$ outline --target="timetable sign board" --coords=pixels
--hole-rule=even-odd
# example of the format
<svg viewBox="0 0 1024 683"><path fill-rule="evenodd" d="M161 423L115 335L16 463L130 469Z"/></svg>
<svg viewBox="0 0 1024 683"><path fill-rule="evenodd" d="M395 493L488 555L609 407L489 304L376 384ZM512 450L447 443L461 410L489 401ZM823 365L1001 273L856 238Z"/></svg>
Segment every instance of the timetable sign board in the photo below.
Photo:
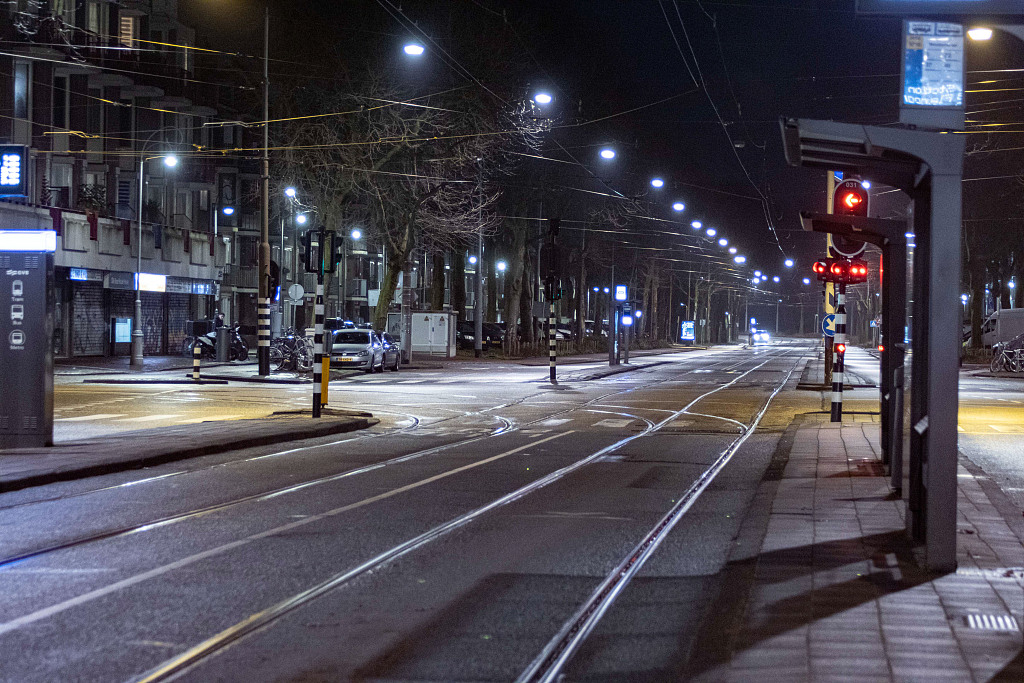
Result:
<svg viewBox="0 0 1024 683"><path fill-rule="evenodd" d="M964 130L964 30L961 24L943 22L908 20L904 22L902 58L900 121L928 128Z"/></svg>

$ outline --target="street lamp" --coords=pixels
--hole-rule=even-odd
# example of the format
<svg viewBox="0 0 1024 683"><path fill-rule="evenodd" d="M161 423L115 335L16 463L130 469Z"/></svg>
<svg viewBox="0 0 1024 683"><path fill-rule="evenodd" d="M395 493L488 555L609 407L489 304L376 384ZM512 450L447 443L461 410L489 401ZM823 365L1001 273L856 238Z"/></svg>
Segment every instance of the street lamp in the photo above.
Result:
<svg viewBox="0 0 1024 683"><path fill-rule="evenodd" d="M665 185L663 179L656 177L650 181L651 186L655 188L661 188Z"/></svg>
<svg viewBox="0 0 1024 683"><path fill-rule="evenodd" d="M505 261L499 261L496 263L496 267L499 272L504 273L507 267L507 265Z"/></svg>
<svg viewBox="0 0 1024 683"><path fill-rule="evenodd" d="M743 255L738 255L733 258L734 262L738 264L742 264L746 262L746 257Z"/></svg>
<svg viewBox="0 0 1024 683"><path fill-rule="evenodd" d="M599 153L601 158L607 160L613 160L616 156L616 152L612 149L608 148L604 148Z"/></svg>
<svg viewBox="0 0 1024 683"><path fill-rule="evenodd" d="M695 230L700 230L702 227L702 223L699 221L695 220L691 222L691 227Z"/></svg>
<svg viewBox="0 0 1024 683"><path fill-rule="evenodd" d="M975 27L968 30L967 34L969 38L975 41L986 41L992 39L993 32L991 28L983 27Z"/></svg>
<svg viewBox="0 0 1024 683"><path fill-rule="evenodd" d="M308 219L306 214L300 214L296 216L296 222L300 225L304 225L307 223Z"/></svg>
<svg viewBox="0 0 1024 683"><path fill-rule="evenodd" d="M296 189L293 187L287 187L284 191L285 196L292 199L296 198Z"/></svg>
<svg viewBox="0 0 1024 683"><path fill-rule="evenodd" d="M405 45L403 49L406 54L412 56L420 56L425 52L425 48L421 45L417 43L410 43Z"/></svg>
<svg viewBox="0 0 1024 683"><path fill-rule="evenodd" d="M775 283L779 283L780 281L780 277L778 276L774 276L773 275L772 280Z"/></svg>
<svg viewBox="0 0 1024 683"><path fill-rule="evenodd" d="M802 279L802 283L805 285L809 285L811 283L810 279L805 277L805 278Z"/></svg>
<svg viewBox="0 0 1024 683"><path fill-rule="evenodd" d="M791 259L787 258L784 263L785 267L790 268L794 267L794 263L793 259Z"/></svg>
<svg viewBox="0 0 1024 683"><path fill-rule="evenodd" d="M145 162L151 159L162 158L165 165L169 169L177 166L178 158L173 154L160 155L152 157L145 157L145 151L155 134L165 129L152 132L140 151L139 162L138 209L138 228L137 267L135 277L135 296L134 315L130 361L130 367L137 369L143 369L144 343L144 334L143 330L141 292L140 286L142 269L143 233L144 174Z"/></svg>
<svg viewBox="0 0 1024 683"><path fill-rule="evenodd" d="M707 236L709 237L713 237L717 234L717 230L714 228L708 228L706 232Z"/></svg>
<svg viewBox="0 0 1024 683"><path fill-rule="evenodd" d="M468 260L469 260L469 263L474 265L476 264L478 260L476 256L470 256Z"/></svg>
<svg viewBox="0 0 1024 683"><path fill-rule="evenodd" d="M672 206L673 209L678 212L681 212L685 210L685 204L682 202L675 202Z"/></svg>
<svg viewBox="0 0 1024 683"><path fill-rule="evenodd" d="M761 277L762 273L763 272L759 270L755 270L753 274L754 274L755 277Z"/></svg>
<svg viewBox="0 0 1024 683"><path fill-rule="evenodd" d="M728 240L725 238L721 238L718 240L718 244L723 247L726 247L728 244Z"/></svg>
<svg viewBox="0 0 1024 683"><path fill-rule="evenodd" d="M352 240L357 241L362 237L362 235L361 231L357 229L353 229L350 234L352 239Z"/></svg>
<svg viewBox="0 0 1024 683"><path fill-rule="evenodd" d="M729 250L728 250L731 255L735 255L737 252L738 251L736 247L730 247Z"/></svg>
<svg viewBox="0 0 1024 683"><path fill-rule="evenodd" d="M537 104L542 105L550 104L553 99L551 95L545 92L541 92L534 96L534 100Z"/></svg>

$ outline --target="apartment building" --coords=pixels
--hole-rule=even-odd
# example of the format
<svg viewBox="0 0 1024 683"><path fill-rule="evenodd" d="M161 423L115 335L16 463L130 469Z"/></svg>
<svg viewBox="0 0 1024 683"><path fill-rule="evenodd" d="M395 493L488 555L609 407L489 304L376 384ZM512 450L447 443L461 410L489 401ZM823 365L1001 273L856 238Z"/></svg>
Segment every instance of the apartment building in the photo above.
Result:
<svg viewBox="0 0 1024 683"><path fill-rule="evenodd" d="M244 201L247 183L256 183L256 171L234 158L209 151L239 146L240 126L210 125L222 120L217 107L226 86L195 79L193 58L194 30L178 21L176 0L11 0L0 5L0 142L29 146L28 196L0 201L0 226L7 229L54 229L57 233L54 353L59 357L129 354L128 344L117 343L112 320L133 317L135 279L140 249L145 355L179 354L187 320L207 317L220 307L231 320L250 307L255 318L255 282L235 281L229 289L220 286L232 259L236 274L255 262L254 232L259 225L258 202Z"/></svg>

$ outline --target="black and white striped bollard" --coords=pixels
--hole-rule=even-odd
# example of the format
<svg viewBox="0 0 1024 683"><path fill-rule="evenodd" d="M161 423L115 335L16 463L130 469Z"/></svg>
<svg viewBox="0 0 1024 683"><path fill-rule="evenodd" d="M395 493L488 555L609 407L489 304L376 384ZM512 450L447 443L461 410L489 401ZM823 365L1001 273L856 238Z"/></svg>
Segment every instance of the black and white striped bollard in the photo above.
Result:
<svg viewBox="0 0 1024 683"><path fill-rule="evenodd" d="M314 363L313 370L313 394L312 417L317 418L321 417L321 403L323 360L324 300L324 287L321 274L319 278L316 290L315 309Z"/></svg>
<svg viewBox="0 0 1024 683"><path fill-rule="evenodd" d="M193 343L192 351L193 349L193 367L192 378L195 382L200 380L201 349L201 343L197 337Z"/></svg>
<svg viewBox="0 0 1024 683"><path fill-rule="evenodd" d="M555 314L555 303L552 298L549 302L548 332L549 350L549 379L552 384L556 384L556 337Z"/></svg>
<svg viewBox="0 0 1024 683"><path fill-rule="evenodd" d="M258 339L257 356L260 375L268 375L270 372L269 366L271 333L270 328L270 298L260 300L258 307Z"/></svg>
<svg viewBox="0 0 1024 683"><path fill-rule="evenodd" d="M836 299L834 350L835 354L832 378L831 422L842 422L846 338L846 287L845 283L839 283Z"/></svg>

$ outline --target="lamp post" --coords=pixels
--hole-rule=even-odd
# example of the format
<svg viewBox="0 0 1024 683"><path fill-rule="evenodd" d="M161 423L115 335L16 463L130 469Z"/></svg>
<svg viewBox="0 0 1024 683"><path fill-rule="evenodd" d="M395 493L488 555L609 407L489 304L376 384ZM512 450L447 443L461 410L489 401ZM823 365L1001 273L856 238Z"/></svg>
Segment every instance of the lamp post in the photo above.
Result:
<svg viewBox="0 0 1024 683"><path fill-rule="evenodd" d="M172 154L145 157L145 151L155 134L164 130L163 129L152 132L144 144L139 156L139 178L137 203L138 207L138 228L137 267L135 277L135 297L130 364L131 369L143 369L144 343L144 336L142 318L141 285L143 237L144 166L147 160L158 158L163 158L165 166L173 169L178 163L177 157Z"/></svg>
<svg viewBox="0 0 1024 683"><path fill-rule="evenodd" d="M347 267L348 245L348 240L342 239L343 248L342 269L339 285L339 297L341 304L341 316L344 320L349 318L347 310ZM352 229L349 236L354 243L361 239L363 233L358 229Z"/></svg>

